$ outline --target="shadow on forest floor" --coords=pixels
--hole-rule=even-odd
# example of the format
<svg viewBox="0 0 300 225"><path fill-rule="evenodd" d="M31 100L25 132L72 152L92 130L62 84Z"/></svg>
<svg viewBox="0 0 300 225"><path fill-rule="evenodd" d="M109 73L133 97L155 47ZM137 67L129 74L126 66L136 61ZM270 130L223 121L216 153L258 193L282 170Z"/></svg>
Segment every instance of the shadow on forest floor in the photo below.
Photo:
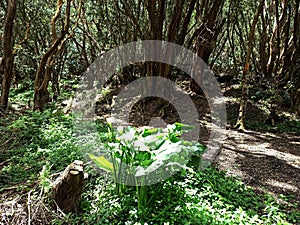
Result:
<svg viewBox="0 0 300 225"><path fill-rule="evenodd" d="M247 110L246 118L248 130L243 132L232 129L235 120L237 116L239 106L236 97L238 97L239 90L228 90L225 94L227 102L227 124L226 137L218 154L213 163L218 169L226 171L227 175L231 175L239 177L246 184L253 187L256 192L261 193L269 193L276 197L280 203L285 200L279 196L282 194L288 197L286 202L283 202L285 206L292 208L299 207L300 197L300 161L299 122L295 121L292 127L287 127L289 121L287 120L283 123L282 128L286 129L285 132L278 130L278 127L270 127L263 123L268 115L264 109L250 100ZM23 119L23 126L17 128L23 132L16 134L23 142L16 141L19 145L24 143L24 146L19 146L19 150L18 155L14 159L19 162L21 169L17 170L15 165L11 169L6 181L0 173L1 182L5 181L8 183L12 177L14 182L8 184L12 185L19 179L24 181L24 174L31 175L37 175L41 169L42 163L45 158L38 155L34 152L42 144L44 149L55 149L52 161L56 162L68 157L62 157L63 153L71 156L67 151L74 153L72 147L72 139L64 129L60 130L54 126L53 133L53 140L46 135L44 140L38 137L43 136L40 129L40 125L44 120L48 121L53 115L50 113L46 118L34 116ZM129 117L131 125L140 126L150 125L157 126L169 124L176 122L188 123L192 121L181 121L177 111L173 105L164 100L156 98L147 98L138 102L133 107ZM210 109L204 96L192 94L191 98L198 110L199 118L196 122L200 123L199 141L204 144L208 143L210 132ZM98 101L97 115L104 119L110 116L113 99L119 92L115 89L106 97ZM19 186L16 185L4 190L0 197L8 201L12 199L17 193ZM11 156L7 155L0 151L2 163L0 163L0 169L6 164L10 164ZM36 165L25 172L23 166L25 157L23 156L24 150L28 150L28 165ZM27 149L26 143L35 141L35 148ZM14 140L9 136L2 136L6 146L10 140ZM36 127L28 127L28 118L36 118L31 124ZM0 210L8 210L8 204L0 204ZM226 191L236 187L222 183L220 185L226 186ZM67 140L65 145L60 146L60 140ZM25 138L28 136L37 138L28 140L22 137L23 133ZM27 213L20 211L19 218L23 217ZM18 200L12 208L17 206L18 201L25 200L18 197ZM295 204L295 206L291 207L287 202ZM8 135L3 128L2 133ZM243 197L239 196L239 200L243 201ZM18 146L11 146L12 150ZM183 99L175 99L175 101L180 101ZM71 125L67 121L61 121ZM69 161L74 160L70 158Z"/></svg>
<svg viewBox="0 0 300 225"><path fill-rule="evenodd" d="M257 191L268 192L276 196L283 194L287 196L294 196L293 202L298 203L300 200L299 190L300 192L300 153L299 149L300 145L299 138L296 135L264 133L251 131L245 132L240 132L232 130L229 130L227 134L227 138L224 143L222 149L215 162L218 167L223 170L227 170L229 175L235 175L239 177L247 184L254 187Z"/></svg>
<svg viewBox="0 0 300 225"><path fill-rule="evenodd" d="M226 90L223 85L224 95L226 97L227 113L227 133L221 149L214 162L219 169L226 170L228 174L240 177L244 182L260 192L268 192L276 196L283 194L287 196L294 196L292 202L300 202L300 147L299 136L300 124L297 120L292 121L287 117L282 117L281 121L273 127L265 123L268 116L268 112L263 105L250 100L247 105L246 120L246 126L248 130L243 132L232 129L238 114L239 106L238 98L241 90L232 88ZM187 121L180 121L180 118L174 106L164 100L156 98L147 98L136 103L132 109L130 117L130 124L137 126L142 126L151 125L151 121L156 117L158 125L179 122L187 123ZM208 125L210 121L210 110L205 96L191 95L192 100L198 110L200 126L199 142L206 144L209 139L210 129ZM249 90L254 97L256 90Z"/></svg>

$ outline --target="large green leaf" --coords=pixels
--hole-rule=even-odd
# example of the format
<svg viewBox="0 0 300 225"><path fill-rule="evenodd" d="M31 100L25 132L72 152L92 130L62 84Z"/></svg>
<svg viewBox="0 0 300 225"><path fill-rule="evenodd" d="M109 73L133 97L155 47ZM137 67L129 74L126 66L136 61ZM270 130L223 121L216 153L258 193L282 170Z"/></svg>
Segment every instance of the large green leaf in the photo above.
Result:
<svg viewBox="0 0 300 225"><path fill-rule="evenodd" d="M113 164L109 161L103 156L96 156L92 154L88 154L88 155L91 159L92 160L96 163L98 167L104 170L109 172L113 172Z"/></svg>

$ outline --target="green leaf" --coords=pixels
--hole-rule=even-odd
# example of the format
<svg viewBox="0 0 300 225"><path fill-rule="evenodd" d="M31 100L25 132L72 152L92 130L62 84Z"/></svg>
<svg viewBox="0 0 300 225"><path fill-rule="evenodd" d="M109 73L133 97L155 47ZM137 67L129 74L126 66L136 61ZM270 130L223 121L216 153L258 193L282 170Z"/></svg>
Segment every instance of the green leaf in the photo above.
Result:
<svg viewBox="0 0 300 225"><path fill-rule="evenodd" d="M142 137L146 137L150 135L157 134L158 132L158 128L154 128L152 129L145 129L142 135Z"/></svg>
<svg viewBox="0 0 300 225"><path fill-rule="evenodd" d="M151 156L150 152L147 152L141 151L137 153L136 153L134 157L136 159L134 160L141 161L150 159Z"/></svg>
<svg viewBox="0 0 300 225"><path fill-rule="evenodd" d="M178 138L176 133L170 133L169 136L169 140L173 143L175 143L179 141L181 139Z"/></svg>
<svg viewBox="0 0 300 225"><path fill-rule="evenodd" d="M195 127L190 125L180 123L176 122L175 124L176 128L176 130L181 131L188 132L195 129Z"/></svg>
<svg viewBox="0 0 300 225"><path fill-rule="evenodd" d="M98 167L104 170L109 172L113 172L113 164L109 161L103 156L96 156L92 154L88 154L88 155L91 159L91 161L92 159L94 163L95 162Z"/></svg>
<svg viewBox="0 0 300 225"><path fill-rule="evenodd" d="M154 160L150 159L149 160L145 160L140 163L140 164L142 167L146 167L150 165Z"/></svg>
<svg viewBox="0 0 300 225"><path fill-rule="evenodd" d="M156 161L157 160L159 160L164 161L169 160L172 155L177 154L180 150L180 144L179 142L175 143L169 142L171 141L166 141L158 150L154 151Z"/></svg>

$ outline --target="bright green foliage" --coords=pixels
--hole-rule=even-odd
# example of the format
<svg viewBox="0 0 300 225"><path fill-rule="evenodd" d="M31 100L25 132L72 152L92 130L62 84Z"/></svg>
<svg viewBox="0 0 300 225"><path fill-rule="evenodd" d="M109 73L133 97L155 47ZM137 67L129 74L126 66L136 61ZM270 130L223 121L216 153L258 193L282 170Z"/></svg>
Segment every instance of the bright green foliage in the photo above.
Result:
<svg viewBox="0 0 300 225"><path fill-rule="evenodd" d="M83 158L77 146L75 137L73 136L72 125L72 117L61 112L49 109L40 114L40 112L28 111L21 116L16 116L13 118L2 119L0 122L1 123L0 132L2 141L0 142L6 144L2 146L3 152L0 156L0 161L7 161L0 170L1 182L0 180L1 188L4 188L8 185L12 185L16 183L21 183L25 185L37 180L37 178L44 165L48 165L51 169L52 172L62 170L70 163L76 159L81 159ZM44 168L40 178L44 183L47 173L51 172L45 167Z"/></svg>
<svg viewBox="0 0 300 225"><path fill-rule="evenodd" d="M50 175L50 166L48 162L47 164L43 166L42 171L41 170L39 178L40 182L40 185L44 190L45 193L48 193L50 191L51 187L51 180L49 179Z"/></svg>
<svg viewBox="0 0 300 225"><path fill-rule="evenodd" d="M98 156L100 157L95 156L92 154L88 154L89 157L96 163L98 167L102 169L112 173L113 171L113 164L109 161L103 156Z"/></svg>
<svg viewBox="0 0 300 225"><path fill-rule="evenodd" d="M63 221L57 218L51 222L55 224L93 224L97 225L114 224L234 224L297 224L300 219L299 206L288 203L281 205L271 195L259 195L236 178L226 176L224 172L220 172L213 168L208 168L203 171L192 172L187 170L178 171L175 175L164 181L150 186L124 187L119 187L120 192L116 194L116 185L92 167L86 167L87 171L90 175L83 194L80 209L81 214L67 214ZM38 180L45 194L49 189L51 173L61 171L73 160L82 158L78 148L77 139L73 136L72 117L50 109L42 113L29 111L23 115L0 120L0 127L2 150L0 162L5 162L0 172L0 178L1 188L21 183L19 190L27 190ZM111 126L105 124L97 123L97 128L101 141L107 143L116 143L120 146L126 142L117 139L125 133L133 133L132 139L126 140L128 145L137 144L136 137L149 140L151 136L158 137L151 146L162 150L165 143L177 144L183 142L179 139L181 132L176 126L172 126L169 132L162 132L158 129L151 130L131 128L112 132ZM142 162L149 158L149 154L140 154L136 150L136 157L128 159L132 164L146 169L150 165L141 165ZM111 170L111 165L104 160L101 165L106 165L107 170ZM287 202L294 197L282 197L283 201ZM155 158L150 153L150 159ZM170 139L178 141L173 143ZM166 140L161 144L160 140ZM178 130L174 133L172 129Z"/></svg>
<svg viewBox="0 0 300 225"><path fill-rule="evenodd" d="M205 151L204 146L196 142L192 142L181 140L180 136L184 132L191 130L193 127L177 123L174 124L165 129L158 128L150 129L139 129L132 127L128 127L124 129L116 131L110 128L108 134L108 142L104 143L104 146L108 151L111 157L115 175L117 177L122 163L125 164L131 168L135 167L136 171L131 171L136 176L142 176L147 175L159 169L164 169L167 167L175 167L185 168L184 164L188 162L188 158L192 155L199 155ZM108 165L108 161L103 157L96 157L92 154L88 154L97 164L102 169L107 170L112 165Z"/></svg>
<svg viewBox="0 0 300 225"><path fill-rule="evenodd" d="M124 194L128 186L136 186L136 193L140 211L149 203L147 189L144 185L155 183L162 181L161 179L167 178L180 169L184 169L193 170L186 166L190 157L194 155L200 156L205 150L204 146L196 142L192 142L181 140L180 137L184 132L190 131L194 127L178 123L169 126L165 129L158 128L148 129L149 128L140 129L132 127L127 127L116 131L110 126L107 141L104 146L107 150L111 159L110 161L103 156L98 157L92 154L88 154L91 159L96 163L98 167L111 173L116 184L116 193L120 196Z"/></svg>
<svg viewBox="0 0 300 225"><path fill-rule="evenodd" d="M83 212L79 216L71 215L63 222L68 222L71 224L93 224L97 225L116 224L177 224L181 225L186 224L205 225L260 224L295 224L300 218L299 212L296 212L297 206L294 206L295 211L286 210L285 205L279 205L273 197L269 195L260 195L254 192L251 188L246 186L239 180L233 177L228 177L223 173L211 167L204 170L193 173L186 171L182 171L167 180L155 185L147 186L146 190L151 199L143 210L139 210L138 203L135 198L136 188L128 188L122 196L116 194L114 190L114 186L101 176L93 177L92 181L88 185L83 197L82 208ZM52 224L63 224L56 220Z"/></svg>

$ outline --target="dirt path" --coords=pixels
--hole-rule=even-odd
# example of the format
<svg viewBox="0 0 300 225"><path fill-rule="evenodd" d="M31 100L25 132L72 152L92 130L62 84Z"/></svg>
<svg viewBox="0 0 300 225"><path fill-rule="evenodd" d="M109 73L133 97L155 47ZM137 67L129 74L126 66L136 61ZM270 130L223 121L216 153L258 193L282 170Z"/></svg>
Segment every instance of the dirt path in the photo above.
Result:
<svg viewBox="0 0 300 225"><path fill-rule="evenodd" d="M215 163L219 169L228 171L228 174L240 177L245 183L260 191L266 191L277 196L280 194L289 195L294 195L294 202L300 202L300 140L298 135L263 133L250 131L244 132L229 130L227 134L227 138L224 142L223 146L218 156L215 161Z"/></svg>
<svg viewBox="0 0 300 225"><path fill-rule="evenodd" d="M213 162L219 169L227 171L228 175L237 176L242 179L244 183L253 187L257 192L267 192L276 196L283 194L291 197L294 202L300 202L300 138L299 134L278 133L251 131L240 132L242 131L233 130L229 123L236 118L238 107L238 102L236 96L238 91L225 91L227 106L228 128L226 134L226 138L222 143L222 147ZM172 123L180 120L175 108L167 102L155 99L151 100L148 99L147 102L141 102L133 107L130 118L131 124L135 126L143 126L148 125L151 120L157 117L159 122ZM204 144L208 143L210 132L209 133L210 122L210 111L205 96L192 95L191 98L198 110L200 125L200 130L199 141ZM259 123L263 123L267 115L258 105L248 103L247 121L254 121ZM180 121L188 124L192 121ZM109 114L109 110L101 110ZM175 101L180 101L183 99L175 99ZM128 102L128 99L123 100Z"/></svg>

